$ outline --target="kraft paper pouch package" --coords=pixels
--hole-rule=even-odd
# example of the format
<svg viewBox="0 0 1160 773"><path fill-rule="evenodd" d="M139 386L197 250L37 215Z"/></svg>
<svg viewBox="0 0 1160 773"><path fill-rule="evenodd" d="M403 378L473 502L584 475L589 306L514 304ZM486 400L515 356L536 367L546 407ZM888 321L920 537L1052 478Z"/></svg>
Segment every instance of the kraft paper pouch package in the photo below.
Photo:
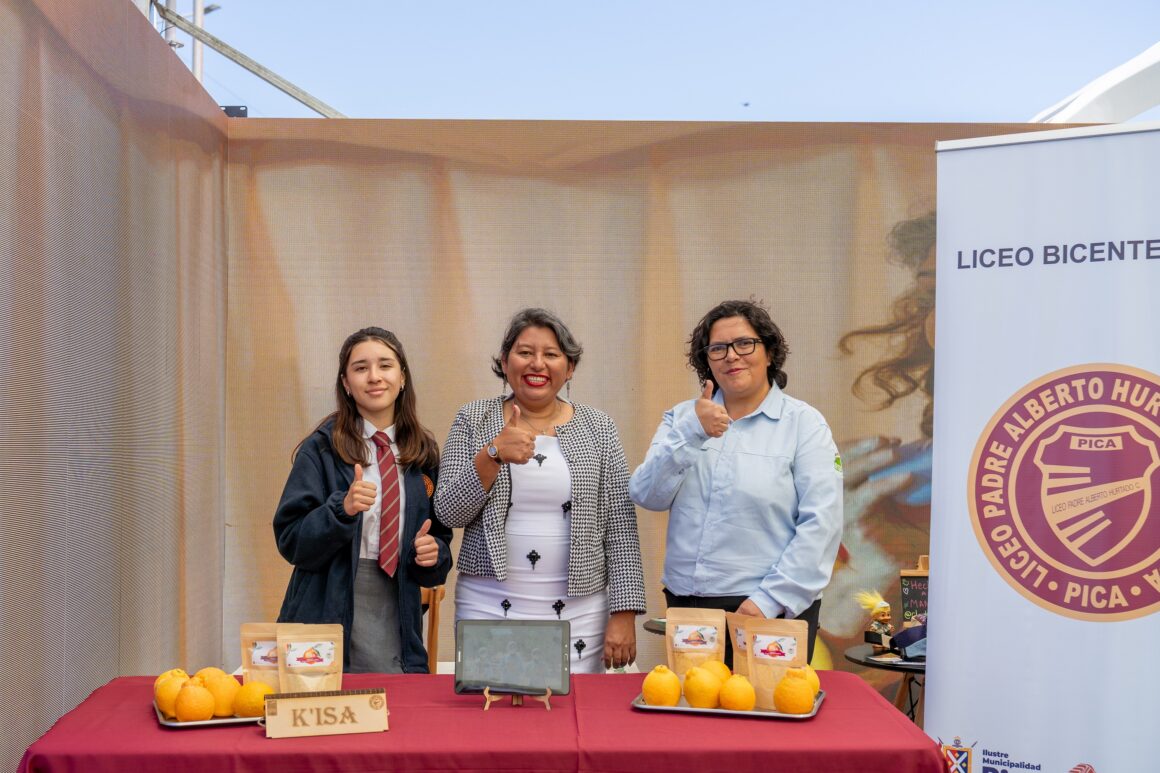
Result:
<svg viewBox="0 0 1160 773"><path fill-rule="evenodd" d="M756 708L773 709L773 690L789 668L804 666L807 662L808 624L802 620L772 619L751 617L746 620L746 653L748 660L748 676L756 691Z"/></svg>
<svg viewBox="0 0 1160 773"><path fill-rule="evenodd" d="M341 689L343 658L343 630L341 624L279 624L277 637L279 660L279 691L283 693L333 691Z"/></svg>
<svg viewBox="0 0 1160 773"><path fill-rule="evenodd" d="M272 687L279 685L279 681L277 627L277 623L244 623L240 629L242 678L244 684L254 681L262 682Z"/></svg>
<svg viewBox="0 0 1160 773"><path fill-rule="evenodd" d="M723 660L725 649L726 625L724 610L689 608L670 608L666 611L666 645L669 668L683 681L687 670L710 660Z"/></svg>
<svg viewBox="0 0 1160 773"><path fill-rule="evenodd" d="M726 623L728 628L730 641L734 650L733 661L733 674L748 676L747 644L746 639L746 622L755 618L737 613L726 613Z"/></svg>

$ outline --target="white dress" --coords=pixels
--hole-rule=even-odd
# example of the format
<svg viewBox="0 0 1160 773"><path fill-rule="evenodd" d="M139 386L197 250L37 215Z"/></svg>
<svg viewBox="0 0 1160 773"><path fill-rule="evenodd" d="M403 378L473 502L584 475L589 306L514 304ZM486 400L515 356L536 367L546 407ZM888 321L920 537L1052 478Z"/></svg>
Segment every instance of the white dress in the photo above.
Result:
<svg viewBox="0 0 1160 773"><path fill-rule="evenodd" d="M567 596L567 575L569 554L571 485L569 471L556 437L539 435L536 439L536 454L524 465L509 465L512 482L512 500L506 524L509 569L507 580L461 574L457 578L455 591L456 619L568 620L570 624L571 673L603 673L604 634L608 618L607 592L577 597Z"/></svg>

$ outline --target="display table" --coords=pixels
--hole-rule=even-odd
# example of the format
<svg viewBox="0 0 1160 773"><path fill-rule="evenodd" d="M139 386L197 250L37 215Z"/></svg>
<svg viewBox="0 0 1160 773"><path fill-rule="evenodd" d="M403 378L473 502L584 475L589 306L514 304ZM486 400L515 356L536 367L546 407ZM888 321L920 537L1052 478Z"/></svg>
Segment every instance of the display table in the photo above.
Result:
<svg viewBox="0 0 1160 773"><path fill-rule="evenodd" d="M121 677L101 688L61 719L24 753L20 772L83 771L90 773L133 771L257 771L275 773L318 771L456 770L505 771L558 770L658 772L710 767L733 771L831 771L945 773L937 745L854 674L821 672L826 699L815 719L792 721L639 711L629 706L640 690L642 674L574 676L572 694L553 697L551 710L532 700L517 708L504 701L483 712L483 696L456 696L449 675L346 675L344 689L386 686L390 731L363 735L267 739L258 725L173 729L159 726L150 703L153 677Z"/></svg>
<svg viewBox="0 0 1160 773"><path fill-rule="evenodd" d="M845 651L845 658L849 661L870 668L903 673L903 677L899 685L894 704L899 710L905 712L911 720L919 722L918 716L922 703L924 685L922 679L925 673L925 661L887 660L876 660L872 657L877 654L870 643L851 647Z"/></svg>

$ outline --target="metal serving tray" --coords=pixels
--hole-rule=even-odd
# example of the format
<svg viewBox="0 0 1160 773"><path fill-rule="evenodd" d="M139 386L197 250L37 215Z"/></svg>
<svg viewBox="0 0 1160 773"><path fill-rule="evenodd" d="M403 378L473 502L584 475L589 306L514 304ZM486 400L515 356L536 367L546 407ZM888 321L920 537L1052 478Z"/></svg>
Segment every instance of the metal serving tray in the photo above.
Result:
<svg viewBox="0 0 1160 773"><path fill-rule="evenodd" d="M154 702L153 707L159 724L166 727L182 729L258 723L264 716L250 717L233 717L217 718L209 720L179 722L165 717Z"/></svg>
<svg viewBox="0 0 1160 773"><path fill-rule="evenodd" d="M755 708L750 711L741 711L717 708L713 709L701 708L695 708L688 705L683 697L677 706L658 706L645 704L641 693L632 702L632 706L637 709L647 711L709 714L764 719L791 720L806 720L815 716L819 710L825 698L826 694L824 690L820 690L815 698L813 709L807 714L788 714L769 709Z"/></svg>

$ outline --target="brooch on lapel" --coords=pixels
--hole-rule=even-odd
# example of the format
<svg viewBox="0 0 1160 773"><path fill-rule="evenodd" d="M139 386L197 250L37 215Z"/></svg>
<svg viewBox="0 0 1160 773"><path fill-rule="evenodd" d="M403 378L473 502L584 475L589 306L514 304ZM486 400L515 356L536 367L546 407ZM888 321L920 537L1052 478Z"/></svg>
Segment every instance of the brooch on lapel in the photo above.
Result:
<svg viewBox="0 0 1160 773"><path fill-rule="evenodd" d="M427 496L429 498L433 495L435 488L434 484L431 478L427 475L423 473L422 478L424 483Z"/></svg>

